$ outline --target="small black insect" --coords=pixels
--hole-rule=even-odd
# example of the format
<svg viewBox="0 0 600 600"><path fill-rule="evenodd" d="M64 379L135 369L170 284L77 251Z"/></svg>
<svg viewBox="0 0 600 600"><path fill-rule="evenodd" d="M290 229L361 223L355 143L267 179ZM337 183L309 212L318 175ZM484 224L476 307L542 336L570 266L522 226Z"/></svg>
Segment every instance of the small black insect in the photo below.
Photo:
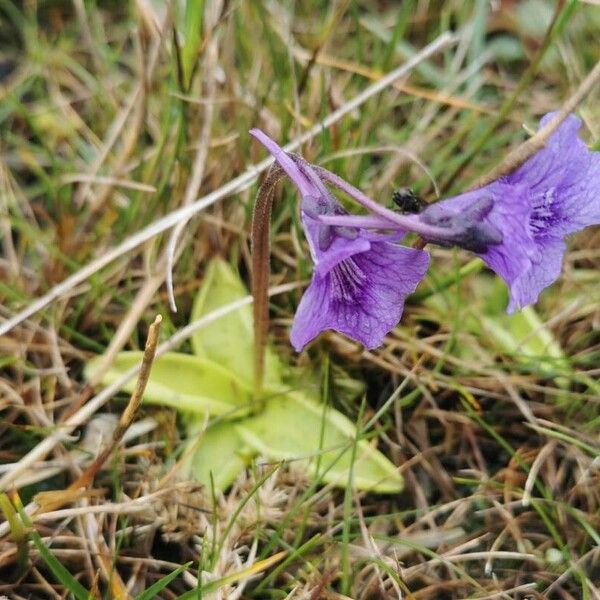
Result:
<svg viewBox="0 0 600 600"><path fill-rule="evenodd" d="M393 192L392 200L402 213L412 214L416 214L422 211L428 205L420 197L416 195L414 191L410 188L402 187Z"/></svg>

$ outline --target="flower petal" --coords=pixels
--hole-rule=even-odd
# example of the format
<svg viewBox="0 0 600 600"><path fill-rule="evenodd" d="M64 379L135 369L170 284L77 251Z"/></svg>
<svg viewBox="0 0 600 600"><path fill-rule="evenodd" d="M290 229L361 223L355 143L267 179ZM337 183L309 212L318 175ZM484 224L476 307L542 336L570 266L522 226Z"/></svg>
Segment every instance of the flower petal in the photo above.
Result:
<svg viewBox="0 0 600 600"><path fill-rule="evenodd" d="M546 146L513 172L480 189L439 202L428 209L436 219L455 218L465 212L481 198L487 196L493 199L493 209L481 221L500 232L503 240L498 244L490 244L483 252L477 252L487 265L505 280L511 292L509 312L536 301L541 291L558 278L566 246L562 238L593 224L600 223L600 153L590 151L578 136L581 120L571 114L549 138ZM551 113L542 119L541 126L545 125L555 114Z"/></svg>
<svg viewBox="0 0 600 600"><path fill-rule="evenodd" d="M591 225L600 223L600 153L590 151L578 135L582 120L571 114L557 129L547 141L546 146L515 171L503 180L510 184L523 184L530 188L529 200L534 212L532 224L534 234L567 235ZM542 118L540 125L545 126L556 114L550 113Z"/></svg>
<svg viewBox="0 0 600 600"><path fill-rule="evenodd" d="M302 196L319 195L319 191L288 154L273 140L259 129L255 128L248 132L265 146L288 176L296 186Z"/></svg>
<svg viewBox="0 0 600 600"><path fill-rule="evenodd" d="M485 251L477 253L491 269L504 279L510 288L513 282L530 268L532 259L539 259L539 252L528 226L531 210L528 200L526 187L521 185L512 185L496 181L482 188L436 203L431 207L437 209L436 216L441 219L445 213L452 217L466 212L484 196L493 199L493 208L483 217L482 222L499 231L502 237L502 243L489 245Z"/></svg>
<svg viewBox="0 0 600 600"><path fill-rule="evenodd" d="M429 259L428 254L420 250L398 246L387 242L371 242L368 250L357 253L339 262L332 268L322 273L317 270L299 305L291 332L291 343L298 352L322 331L332 329L344 334L370 348L374 348L382 344L385 336L400 320L406 296L414 291L427 270Z"/></svg>
<svg viewBox="0 0 600 600"><path fill-rule="evenodd" d="M495 200L494 207L484 220L499 230L502 236L502 243L488 246L487 251L478 254L489 267L504 279L510 287L513 281L529 268L532 258L538 258L539 254L537 247L529 232L528 224L531 211L526 196L526 189L519 186L509 186L495 182L488 187Z"/></svg>
<svg viewBox="0 0 600 600"><path fill-rule="evenodd" d="M541 251L538 259L532 261L528 269L523 272L510 286L511 297L507 312L512 313L517 309L536 302L541 292L548 286L555 282L560 275L566 246L565 242L560 238L554 237L536 240Z"/></svg>
<svg viewBox="0 0 600 600"><path fill-rule="evenodd" d="M315 265L315 270L322 276L326 274L332 268L340 262L350 257L355 254L369 250L370 246L369 240L362 234L352 240L345 237L337 235L335 228L323 225L316 220L303 214L302 219L312 258ZM324 250L319 243L323 230L330 232L330 240Z"/></svg>

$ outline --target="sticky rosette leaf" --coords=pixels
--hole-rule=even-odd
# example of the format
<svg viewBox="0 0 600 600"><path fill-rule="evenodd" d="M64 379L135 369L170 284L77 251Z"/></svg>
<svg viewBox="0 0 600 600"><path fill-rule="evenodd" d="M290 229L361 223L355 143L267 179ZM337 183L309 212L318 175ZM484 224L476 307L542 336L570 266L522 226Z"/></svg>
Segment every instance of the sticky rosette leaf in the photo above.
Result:
<svg viewBox="0 0 600 600"><path fill-rule="evenodd" d="M301 215L312 258L315 266L311 282L300 302L291 331L291 343L298 352L323 331L330 329L340 332L370 348L381 345L385 336L400 321L406 296L414 291L426 272L429 262L428 254L420 250L400 246L395 243L399 238L398 234L385 235L366 228L323 224L318 218L323 215L342 216L348 214L325 186L311 165L288 154L260 130L255 129L250 132L268 149L295 185L301 196Z"/></svg>

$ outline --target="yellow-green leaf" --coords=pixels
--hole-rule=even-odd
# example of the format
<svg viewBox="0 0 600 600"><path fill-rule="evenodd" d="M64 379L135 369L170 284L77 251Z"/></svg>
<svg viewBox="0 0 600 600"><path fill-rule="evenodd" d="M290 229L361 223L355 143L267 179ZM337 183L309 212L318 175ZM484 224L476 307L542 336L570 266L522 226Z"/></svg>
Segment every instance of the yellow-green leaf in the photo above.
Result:
<svg viewBox="0 0 600 600"><path fill-rule="evenodd" d="M154 360L144 395L144 401L202 414L239 416L247 412L251 394L249 385L242 381L225 368L205 358L177 353L168 353ZM143 352L120 352L101 382L104 385L108 385L142 360ZM88 379L93 377L99 359L95 359L87 363L85 374ZM131 393L135 385L135 377L121 388Z"/></svg>
<svg viewBox="0 0 600 600"><path fill-rule="evenodd" d="M236 423L235 427L243 440L256 451L273 460L292 460L307 467L312 475L322 475L323 481L345 487L350 479L350 468L353 468L352 479L358 489L370 490L382 493L397 493L403 489L403 481L395 466L382 454L362 438L357 444L354 465L351 465L357 431L353 423L338 411L312 401L299 392L291 392L268 401L264 412Z"/></svg>
<svg viewBox="0 0 600 600"><path fill-rule="evenodd" d="M540 367L552 370L554 364L559 363L564 359L564 355L558 343L550 331L541 320L533 307L529 306L512 315L499 315L495 317L483 317L483 328L494 338L496 342L505 352L513 354L525 361L533 358Z"/></svg>
<svg viewBox="0 0 600 600"><path fill-rule="evenodd" d="M190 455L184 466L184 472L210 489L211 483L211 475L216 490L224 490L229 487L246 465L248 459L252 456L253 452L244 444L231 421L222 421L210 425L203 431L197 422L188 428L189 444L191 444Z"/></svg>
<svg viewBox="0 0 600 600"><path fill-rule="evenodd" d="M192 338L192 348L197 356L208 358L229 369L241 379L249 383L253 381L254 360L253 335L253 318L251 305L246 305L227 314L197 331ZM194 321L249 294L243 283L228 263L220 259L214 259L208 267L203 284L195 300L191 320ZM276 387L281 384L281 364L272 350L268 347L266 356L265 373L265 386Z"/></svg>
<svg viewBox="0 0 600 600"><path fill-rule="evenodd" d="M470 293L475 299L468 304L461 304L460 313L460 326L478 337L481 344L494 352L499 352L511 356L522 368L545 376L559 374L568 368L568 363L558 341L540 317L533 306L528 306L511 315L505 313L508 300L508 292L504 283L499 278L479 277L470 281ZM426 304L437 312L440 318L448 316L448 302L439 294L426 299ZM472 350L467 346L460 345L456 350L463 356Z"/></svg>
<svg viewBox="0 0 600 600"><path fill-rule="evenodd" d="M526 306L521 310L511 315L506 314L505 309L508 294L505 286L501 280L494 279L488 282L490 288L481 320L482 333L490 339L498 349L512 356L524 366L533 372L549 375L567 367L564 354L559 343L551 331L542 320L533 306Z"/></svg>

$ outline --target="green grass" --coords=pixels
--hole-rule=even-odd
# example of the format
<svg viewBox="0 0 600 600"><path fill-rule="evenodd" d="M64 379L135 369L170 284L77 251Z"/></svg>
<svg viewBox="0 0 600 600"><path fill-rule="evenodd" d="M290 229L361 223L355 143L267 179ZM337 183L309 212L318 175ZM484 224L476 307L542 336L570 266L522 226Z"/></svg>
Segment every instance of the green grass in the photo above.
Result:
<svg viewBox="0 0 600 600"><path fill-rule="evenodd" d="M321 389L321 399L356 422L359 433L401 469L406 491L395 497L340 490L299 473L292 464L253 464L224 495L176 479L185 421L167 409L144 406L137 420L150 419L151 429L118 449L85 498L64 503L58 518L25 523L4 501L0 525L0 595L18 592L21 597L113 598L117 589L130 598L201 598L218 588L227 595L243 584L243 598L377 597L442 598L527 597L594 598L598 593L598 541L600 497L598 482L600 231L595 227L571 238L562 275L534 308L544 331L505 321L505 294L484 267L465 252L436 248L429 275L408 302L402 321L380 349L369 353L338 334L328 333L298 356L289 346L289 327L303 290L297 289L271 298L271 338L282 360L307 374L292 383ZM540 116L561 106L596 63L600 9L585 2L474 2L295 1L139 3L0 0L0 319L9 318L69 276L169 212L220 187L266 156L246 132L259 126L283 144L295 138L448 30L459 33L459 43L420 63L412 73L303 145L300 152L309 160L328 167L387 206L396 187L411 185L429 201L436 200L431 182L410 158L384 148L396 146L420 157L445 195L465 190L527 136L520 124L535 128ZM105 352L124 331L119 349L140 350L156 313L163 314L163 341L186 325L210 258L224 256L248 282L250 266L249 226L257 183L216 203L187 224L173 276L178 313L170 313L164 284L168 231L121 256L0 339L0 477L89 400L82 373L87 360ZM312 269L292 187L284 183L277 193L272 224L272 284L307 280ZM80 442L101 422L91 417L15 484L23 499L77 478ZM585 141L598 150L600 90L595 89L579 108ZM120 415L123 396L116 396L99 411ZM513 351L488 324L513 336ZM204 171L198 185L190 188L195 168ZM551 340L553 351L539 350L541 339ZM337 153L358 148L368 150L348 157Z"/></svg>

